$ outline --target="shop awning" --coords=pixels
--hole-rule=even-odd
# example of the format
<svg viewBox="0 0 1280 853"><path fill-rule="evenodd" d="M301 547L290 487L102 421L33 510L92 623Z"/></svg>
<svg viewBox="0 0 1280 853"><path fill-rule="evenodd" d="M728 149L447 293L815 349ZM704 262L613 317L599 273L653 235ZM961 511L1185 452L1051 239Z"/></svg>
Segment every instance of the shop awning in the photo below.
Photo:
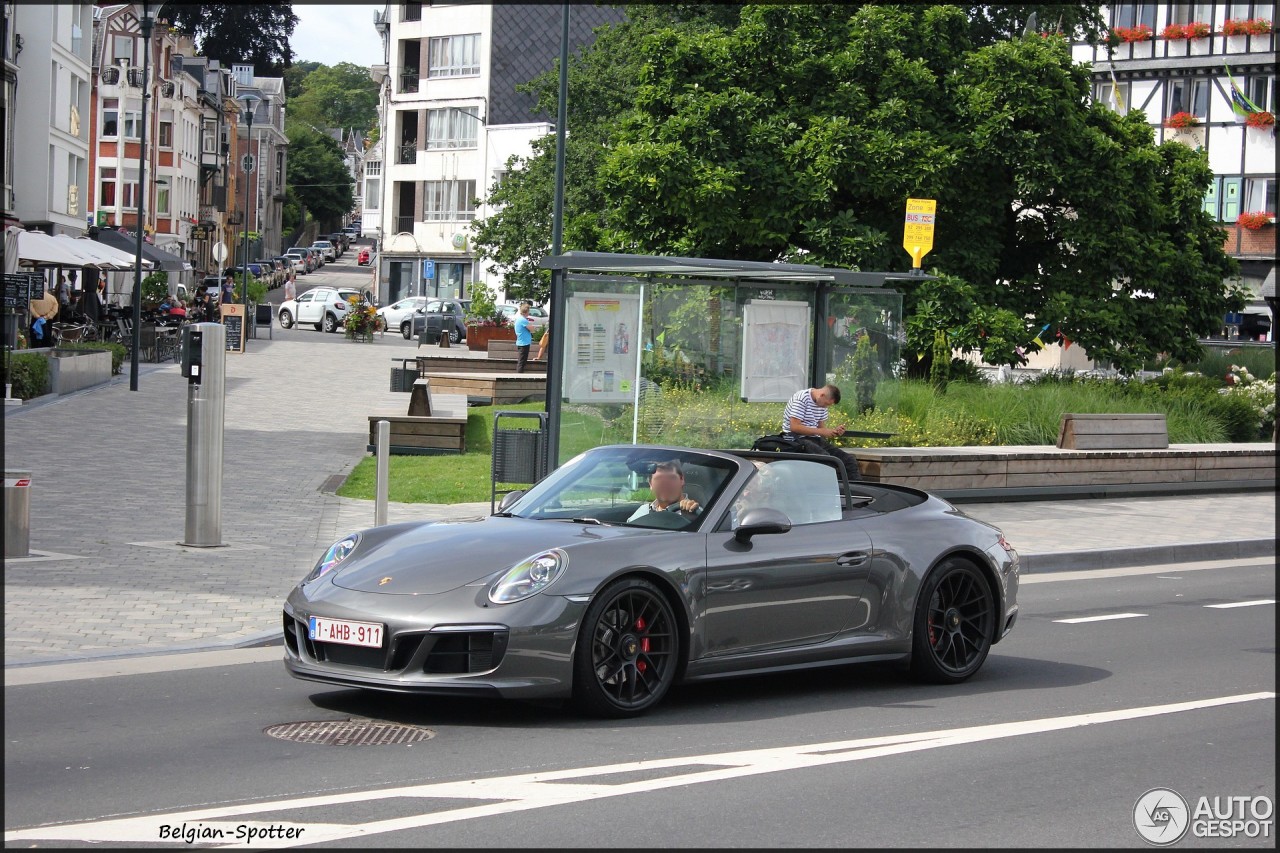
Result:
<svg viewBox="0 0 1280 853"><path fill-rule="evenodd" d="M169 272L180 272L193 270L192 264L180 257L143 241L142 246L143 258L153 261L162 270ZM136 235L121 233L119 230L104 228L97 232L96 239L104 244L136 255L137 246Z"/></svg>

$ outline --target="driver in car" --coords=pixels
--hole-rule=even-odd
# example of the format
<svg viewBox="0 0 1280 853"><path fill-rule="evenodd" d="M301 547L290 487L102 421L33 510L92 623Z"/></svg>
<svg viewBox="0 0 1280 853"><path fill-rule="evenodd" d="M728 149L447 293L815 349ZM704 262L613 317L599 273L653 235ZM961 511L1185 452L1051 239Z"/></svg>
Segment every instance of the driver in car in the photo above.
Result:
<svg viewBox="0 0 1280 853"><path fill-rule="evenodd" d="M696 518L702 511L700 504L685 493L685 479L682 467L678 459L657 463L650 475L649 484L655 499L642 505L629 517L627 521L634 521L652 512L672 511L677 513L689 520Z"/></svg>

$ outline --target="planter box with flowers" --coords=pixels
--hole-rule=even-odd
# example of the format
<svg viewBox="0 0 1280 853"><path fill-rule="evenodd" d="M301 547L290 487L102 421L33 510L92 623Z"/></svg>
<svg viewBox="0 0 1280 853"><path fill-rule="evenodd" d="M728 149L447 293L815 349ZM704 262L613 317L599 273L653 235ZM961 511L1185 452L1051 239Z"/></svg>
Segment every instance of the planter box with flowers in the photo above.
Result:
<svg viewBox="0 0 1280 853"><path fill-rule="evenodd" d="M1163 29L1162 36L1167 40L1183 40L1207 38L1211 33L1211 29L1208 24L1201 22L1193 22L1185 24L1170 24Z"/></svg>
<svg viewBox="0 0 1280 853"><path fill-rule="evenodd" d="M355 341L372 341L374 333L377 329L377 315L374 306L364 303L357 297L348 297L349 308L343 321L345 338Z"/></svg>
<svg viewBox="0 0 1280 853"><path fill-rule="evenodd" d="M1246 124L1250 127L1262 130L1270 130L1274 129L1275 123L1275 117L1270 111L1257 111L1250 113L1246 119Z"/></svg>
<svg viewBox="0 0 1280 853"><path fill-rule="evenodd" d="M1147 41L1153 38L1153 29L1143 23L1133 27L1117 27L1113 28L1112 32L1120 41L1129 43Z"/></svg>
<svg viewBox="0 0 1280 853"><path fill-rule="evenodd" d="M1172 115L1165 121L1164 126L1171 129L1178 130L1185 130L1200 126L1201 120L1195 114L1185 111L1180 111Z"/></svg>
<svg viewBox="0 0 1280 853"><path fill-rule="evenodd" d="M472 283L471 294L471 303L464 319L467 327L466 341L469 351L487 351L489 340L515 340L515 331L504 312L497 308L492 293L483 282L477 281Z"/></svg>
<svg viewBox="0 0 1280 853"><path fill-rule="evenodd" d="M1224 20L1222 31L1225 36L1267 35L1272 31L1272 24L1270 20L1260 18L1245 20Z"/></svg>
<svg viewBox="0 0 1280 853"><path fill-rule="evenodd" d="M1259 212L1251 212L1241 213L1236 220L1236 224L1241 227L1252 230L1256 230L1274 222L1274 216L1264 211Z"/></svg>

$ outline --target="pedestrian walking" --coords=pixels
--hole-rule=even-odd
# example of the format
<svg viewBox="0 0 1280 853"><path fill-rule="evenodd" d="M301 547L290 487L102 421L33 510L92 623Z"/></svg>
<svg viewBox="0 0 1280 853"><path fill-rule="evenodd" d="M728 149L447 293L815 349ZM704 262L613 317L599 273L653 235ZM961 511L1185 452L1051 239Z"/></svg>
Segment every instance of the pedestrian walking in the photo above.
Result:
<svg viewBox="0 0 1280 853"><path fill-rule="evenodd" d="M516 373L523 373L528 359L532 338L530 328L529 314L531 306L529 301L520 301L518 311L514 324L516 338L517 360Z"/></svg>

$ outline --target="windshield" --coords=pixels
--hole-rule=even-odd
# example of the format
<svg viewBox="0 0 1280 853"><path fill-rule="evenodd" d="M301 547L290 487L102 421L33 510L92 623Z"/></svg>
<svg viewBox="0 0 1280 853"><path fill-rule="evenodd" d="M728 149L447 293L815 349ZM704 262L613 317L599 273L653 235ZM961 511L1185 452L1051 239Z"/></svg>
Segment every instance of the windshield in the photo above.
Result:
<svg viewBox="0 0 1280 853"><path fill-rule="evenodd" d="M738 462L693 451L641 446L619 446L593 449L570 460L534 487L508 510L512 515L532 519L567 520L683 531L698 530L708 516L708 511L739 466Z"/></svg>

